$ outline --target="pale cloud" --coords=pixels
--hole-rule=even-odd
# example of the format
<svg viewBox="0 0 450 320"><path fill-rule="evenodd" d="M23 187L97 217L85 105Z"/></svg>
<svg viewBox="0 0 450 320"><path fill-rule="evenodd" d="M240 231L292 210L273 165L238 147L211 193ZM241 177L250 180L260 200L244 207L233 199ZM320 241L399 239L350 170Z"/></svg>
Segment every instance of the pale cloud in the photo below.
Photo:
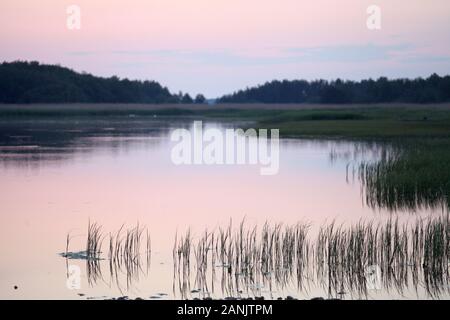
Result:
<svg viewBox="0 0 450 320"><path fill-rule="evenodd" d="M69 55L114 55L127 56L131 58L138 56L152 59L165 60L172 63L181 62L197 64L223 66L262 65L274 65L307 62L326 62L349 63L356 63L390 59L413 49L413 46L407 44L397 45L355 44L353 45L325 46L309 47L269 48L261 48L254 50L210 49L194 50L185 49L173 50L116 50L109 52L81 51L82 52L68 52Z"/></svg>

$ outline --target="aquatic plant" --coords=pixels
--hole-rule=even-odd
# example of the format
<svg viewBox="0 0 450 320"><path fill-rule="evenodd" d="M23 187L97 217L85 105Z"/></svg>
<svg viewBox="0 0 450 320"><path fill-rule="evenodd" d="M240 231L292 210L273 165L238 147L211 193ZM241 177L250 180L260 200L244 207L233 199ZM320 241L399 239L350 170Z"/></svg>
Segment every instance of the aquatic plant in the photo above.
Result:
<svg viewBox="0 0 450 320"><path fill-rule="evenodd" d="M92 287L98 280L103 279L101 265L101 261L107 260L109 267L109 271L110 279L115 282L120 291L122 291L122 286L119 279L121 274L126 275L126 285L128 289L133 282L138 280L141 273L144 273L144 265L148 274L151 258L151 239L148 230L137 223L135 227L125 230L123 224L117 232L111 232L107 235L103 234L102 230L102 226L97 223L89 221L87 230L86 247L84 251L74 252L69 252L70 234L66 236L66 252L60 255L68 259L75 259L86 260L86 270L88 282ZM103 242L108 237L108 242L107 255L103 255ZM144 264L141 257L145 257L145 262ZM145 248L145 253L142 252L142 248Z"/></svg>

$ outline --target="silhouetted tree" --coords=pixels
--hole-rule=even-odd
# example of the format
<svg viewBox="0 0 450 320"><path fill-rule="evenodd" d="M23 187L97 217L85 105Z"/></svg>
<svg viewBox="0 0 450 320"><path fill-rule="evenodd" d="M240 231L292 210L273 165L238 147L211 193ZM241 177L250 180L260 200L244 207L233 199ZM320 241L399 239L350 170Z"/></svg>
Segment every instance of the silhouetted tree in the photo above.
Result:
<svg viewBox="0 0 450 320"><path fill-rule="evenodd" d="M181 100L181 103L186 104L192 104L194 102L190 95L186 93L187 94L184 94Z"/></svg>
<svg viewBox="0 0 450 320"><path fill-rule="evenodd" d="M195 103L198 104L204 104L206 101L206 97L205 99L204 95L200 94L197 94L195 98Z"/></svg>
<svg viewBox="0 0 450 320"><path fill-rule="evenodd" d="M119 103L168 103L178 102L177 97L171 94L168 89L153 81L134 81L117 77L103 78L84 73L78 73L66 68L55 65L46 65L35 62L18 62L0 64L0 103L64 103L75 102L98 103L102 102Z"/></svg>

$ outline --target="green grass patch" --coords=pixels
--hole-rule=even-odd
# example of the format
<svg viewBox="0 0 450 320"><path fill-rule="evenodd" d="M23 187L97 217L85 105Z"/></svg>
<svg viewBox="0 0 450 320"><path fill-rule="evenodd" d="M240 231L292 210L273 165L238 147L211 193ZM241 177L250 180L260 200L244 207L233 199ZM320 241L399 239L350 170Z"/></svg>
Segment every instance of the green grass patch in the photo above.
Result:
<svg viewBox="0 0 450 320"><path fill-rule="evenodd" d="M450 139L415 139L400 142L392 152L375 163L364 163L360 165L359 172L365 191L366 202L369 206L385 208L394 211L401 209L414 211L421 208L450 208Z"/></svg>

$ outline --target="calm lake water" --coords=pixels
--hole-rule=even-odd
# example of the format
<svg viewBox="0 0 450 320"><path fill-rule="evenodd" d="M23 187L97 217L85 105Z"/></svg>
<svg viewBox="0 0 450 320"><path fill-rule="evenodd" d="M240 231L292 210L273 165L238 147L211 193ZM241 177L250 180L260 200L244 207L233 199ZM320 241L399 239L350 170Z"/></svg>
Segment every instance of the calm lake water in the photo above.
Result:
<svg viewBox="0 0 450 320"><path fill-rule="evenodd" d="M162 299L180 298L181 294L174 282L174 269L172 253L176 233L183 234L190 228L195 240L206 230L217 230L218 226L227 227L231 218L236 228L245 217L245 224L250 228L261 226L266 222L293 225L299 222L310 223L312 235L323 224L334 220L348 225L363 220L384 221L392 214L386 210L370 208L365 204L360 183L352 168L361 160L376 161L385 147L375 143L329 140L287 139L280 141L280 159L279 174L271 176L263 176L259 174L260 165L222 165L176 166L171 160L172 143L168 135L175 128L192 126L192 121L181 122L173 119L108 118L95 120L42 120L1 121L0 126L0 299L52 298L65 299L105 298L123 296ZM148 228L151 238L151 260L142 264L139 273L128 280L125 271L112 278L107 260L99 261L101 274L94 281L85 260L66 259L58 255L66 250L66 235L71 233L70 251L85 250L88 220L99 223L105 235L120 229L122 225L132 227L137 223ZM261 287L241 293L251 295L255 291L269 298L291 295L298 298L327 297L327 289L313 284L304 290L299 290L295 284L288 283L280 287ZM382 289L369 291L368 298L431 298L421 286L416 290L413 286L404 288L403 292ZM74 265L79 267L81 279L80 290L70 290L67 286L67 268ZM402 221L440 213L437 209L417 212L396 212ZM208 293L213 297L225 297L228 293L221 291L219 275L217 285ZM188 294L190 298L201 297L204 292L196 293L195 273ZM207 122L205 125L223 130L232 124ZM343 298L352 298L351 293L346 292ZM445 292L438 297L449 298Z"/></svg>

